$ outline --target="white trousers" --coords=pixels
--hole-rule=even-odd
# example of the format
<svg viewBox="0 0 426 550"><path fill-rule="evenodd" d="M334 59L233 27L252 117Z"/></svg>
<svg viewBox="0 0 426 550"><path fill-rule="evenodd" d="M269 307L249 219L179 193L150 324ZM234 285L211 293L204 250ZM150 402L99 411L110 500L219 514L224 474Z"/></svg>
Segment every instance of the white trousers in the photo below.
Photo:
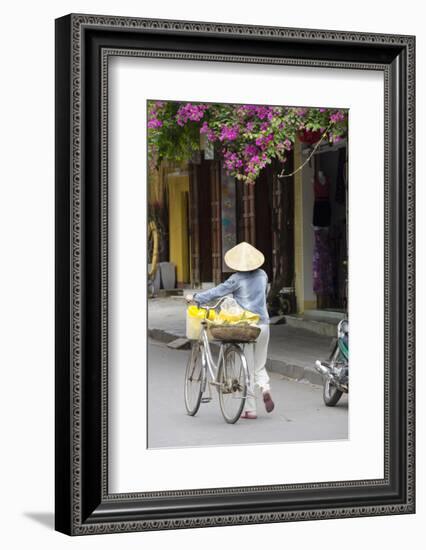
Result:
<svg viewBox="0 0 426 550"><path fill-rule="evenodd" d="M258 326L261 330L257 341L254 343L244 345L244 352L247 360L250 380L244 411L256 411L255 387L259 387L263 392L270 389L269 381L270 379L265 367L267 359L267 353L270 334L269 324L262 324Z"/></svg>

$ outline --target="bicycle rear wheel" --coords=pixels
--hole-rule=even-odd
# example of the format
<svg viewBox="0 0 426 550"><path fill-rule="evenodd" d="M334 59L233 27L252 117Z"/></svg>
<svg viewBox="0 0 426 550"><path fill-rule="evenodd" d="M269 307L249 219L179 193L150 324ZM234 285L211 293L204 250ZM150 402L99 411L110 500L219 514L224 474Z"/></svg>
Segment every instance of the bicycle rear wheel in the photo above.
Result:
<svg viewBox="0 0 426 550"><path fill-rule="evenodd" d="M222 413L226 422L232 424L236 422L241 416L244 406L247 393L247 365L245 357L241 349L235 345L231 345L226 350L218 372L219 392L219 400Z"/></svg>
<svg viewBox="0 0 426 550"><path fill-rule="evenodd" d="M192 343L191 353L190 353L187 364L185 373L184 396L185 406L188 414L194 416L198 411L201 401L205 385L205 378L206 374L202 356L202 351L200 343L198 341Z"/></svg>

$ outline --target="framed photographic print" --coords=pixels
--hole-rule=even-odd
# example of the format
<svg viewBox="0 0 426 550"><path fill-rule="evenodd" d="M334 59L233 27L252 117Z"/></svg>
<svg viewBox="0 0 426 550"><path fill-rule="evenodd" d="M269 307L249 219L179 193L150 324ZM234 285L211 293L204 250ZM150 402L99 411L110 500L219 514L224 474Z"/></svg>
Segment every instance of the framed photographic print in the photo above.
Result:
<svg viewBox="0 0 426 550"><path fill-rule="evenodd" d="M56 530L74 535L414 513L414 240L415 38L407 36L74 14L56 20Z"/></svg>

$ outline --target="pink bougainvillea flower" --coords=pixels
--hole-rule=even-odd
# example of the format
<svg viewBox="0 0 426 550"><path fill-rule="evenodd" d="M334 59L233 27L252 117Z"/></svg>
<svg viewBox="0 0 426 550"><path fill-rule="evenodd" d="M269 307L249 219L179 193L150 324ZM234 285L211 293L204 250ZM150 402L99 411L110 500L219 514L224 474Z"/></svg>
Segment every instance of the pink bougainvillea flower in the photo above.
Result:
<svg viewBox="0 0 426 550"><path fill-rule="evenodd" d="M257 116L260 120L264 120L268 115L268 110L266 107L262 106L258 106L256 110L256 114Z"/></svg>
<svg viewBox="0 0 426 550"><path fill-rule="evenodd" d="M254 115L256 112L257 107L256 105L248 104L244 104L246 105L242 105L242 109L244 109L248 115Z"/></svg>
<svg viewBox="0 0 426 550"><path fill-rule="evenodd" d="M220 133L219 140L221 141L228 140L226 141L231 141L235 140L238 136L239 131L237 126L230 127L228 126L223 126L221 130L221 135Z"/></svg>
<svg viewBox="0 0 426 550"><path fill-rule="evenodd" d="M309 109L303 108L299 108L295 110L297 115L302 117L306 115L308 110Z"/></svg>
<svg viewBox="0 0 426 550"><path fill-rule="evenodd" d="M329 116L330 122L336 123L337 122L343 121L345 117L344 113L341 111L337 111Z"/></svg>
<svg viewBox="0 0 426 550"><path fill-rule="evenodd" d="M198 132L209 140L221 143L220 152L224 162L225 169L231 176L250 184L254 183L263 167L275 157L281 162L288 160L287 152L292 150L294 137L304 131L312 133L312 127L321 136L324 132L328 133L328 140L332 143L338 142L345 137L347 121L347 111L343 109L292 107L283 107L251 104L235 105L190 103L177 103L174 120L166 119L169 102L149 101L148 127L150 131L150 154L154 145L159 145L159 151L154 155L164 158L174 154L172 143L176 139L180 139L176 131L182 128L185 139L182 143L182 150L188 149L188 155L199 146ZM191 124L187 133L186 124ZM167 131L172 132L169 137Z"/></svg>
<svg viewBox="0 0 426 550"><path fill-rule="evenodd" d="M251 157L252 156L258 153L258 150L256 146L252 144L249 144L245 146L244 150L244 154Z"/></svg>
<svg viewBox="0 0 426 550"><path fill-rule="evenodd" d="M155 129L155 128L159 128L163 126L163 122L161 120L154 118L148 121L148 128Z"/></svg>
<svg viewBox="0 0 426 550"><path fill-rule="evenodd" d="M284 150L290 151L292 148L292 143L289 139L285 139L284 142L281 142L276 145L277 150L281 152L286 151Z"/></svg>
<svg viewBox="0 0 426 550"><path fill-rule="evenodd" d="M204 121L204 122L200 129L200 134L205 134L209 141L214 141L216 140L216 136L215 132L211 129L206 121Z"/></svg>
<svg viewBox="0 0 426 550"><path fill-rule="evenodd" d="M187 103L186 105L179 107L178 111L176 115L176 120L178 125L182 126L190 120L198 122L203 118L205 110L208 109L208 105L196 104Z"/></svg>

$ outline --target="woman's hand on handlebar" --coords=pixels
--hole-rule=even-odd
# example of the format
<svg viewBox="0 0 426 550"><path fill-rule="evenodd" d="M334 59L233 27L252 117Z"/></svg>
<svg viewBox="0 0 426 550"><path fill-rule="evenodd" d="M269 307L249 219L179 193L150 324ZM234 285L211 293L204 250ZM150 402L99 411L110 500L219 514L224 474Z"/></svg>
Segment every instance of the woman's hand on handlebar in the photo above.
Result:
<svg viewBox="0 0 426 550"><path fill-rule="evenodd" d="M185 295L185 300L187 303L191 303L194 302L194 295L192 294L189 294Z"/></svg>

